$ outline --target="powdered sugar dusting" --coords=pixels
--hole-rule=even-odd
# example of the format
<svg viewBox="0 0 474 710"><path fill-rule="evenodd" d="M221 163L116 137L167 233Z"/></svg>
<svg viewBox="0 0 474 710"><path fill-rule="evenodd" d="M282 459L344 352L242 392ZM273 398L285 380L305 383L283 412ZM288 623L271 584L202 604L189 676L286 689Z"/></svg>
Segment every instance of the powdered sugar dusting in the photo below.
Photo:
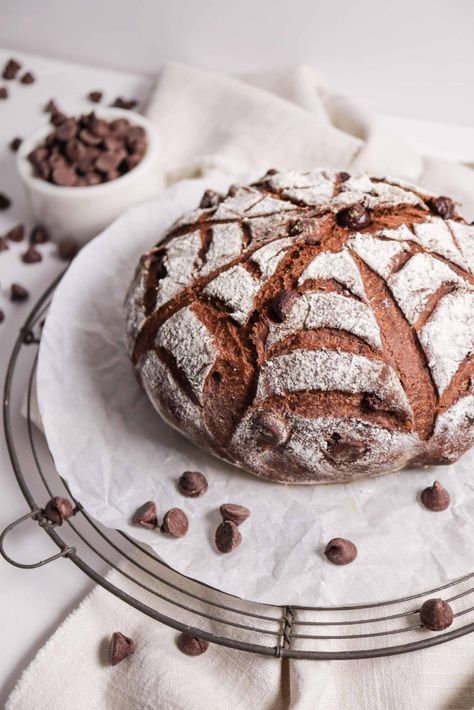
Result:
<svg viewBox="0 0 474 710"><path fill-rule="evenodd" d="M246 212L263 199L262 193L257 189L250 187L238 187L232 195L225 198L225 200L218 205L217 209L212 216L212 220L223 220L231 218L235 219L244 217Z"/></svg>
<svg viewBox="0 0 474 710"><path fill-rule="evenodd" d="M449 220L447 223L462 254L466 262L468 270L472 274L474 274L474 226Z"/></svg>
<svg viewBox="0 0 474 710"><path fill-rule="evenodd" d="M128 349L131 355L133 351L138 334L146 319L144 299L145 293L146 271L141 269L137 269L125 300L124 313L125 311L126 338Z"/></svg>
<svg viewBox="0 0 474 710"><path fill-rule="evenodd" d="M200 262L198 257L201 246L200 232L197 230L186 235L174 238L166 247L166 254L164 262L167 271L167 275L158 282L156 300L156 306L159 307L163 305L170 299L191 283Z"/></svg>
<svg viewBox="0 0 474 710"><path fill-rule="evenodd" d="M200 275L205 275L225 264L230 260L239 256L242 249L242 229L239 223L235 222L224 224L217 224L212 227L211 234L211 241L206 256L206 261L200 271Z"/></svg>
<svg viewBox="0 0 474 710"><path fill-rule="evenodd" d="M355 234L349 240L348 244L352 249L372 270L385 279L390 275L395 261L398 256L408 249L407 243L394 243L378 239L366 234Z"/></svg>
<svg viewBox="0 0 474 710"><path fill-rule="evenodd" d="M250 260L258 265L263 279L265 280L271 277L275 272L280 261L283 257L287 248L293 244L294 240L290 238L286 238L273 241L257 250L251 255Z"/></svg>
<svg viewBox="0 0 474 710"><path fill-rule="evenodd" d="M324 252L315 257L307 266L301 275L298 282L301 286L306 280L327 279L333 279L344 286L353 293L363 299L367 298L360 273L354 261L346 249L339 252Z"/></svg>
<svg viewBox="0 0 474 710"><path fill-rule="evenodd" d="M414 224L413 227L418 243L425 249L436 253L445 257L455 264L463 268L467 268L466 260L455 245L451 231L443 219L436 217L431 217L422 223Z"/></svg>
<svg viewBox="0 0 474 710"><path fill-rule="evenodd" d="M229 309L231 318L240 323L244 323L252 311L254 299L260 287L260 282L256 279L245 269L239 265L231 268L221 273L207 285L203 291L204 294L217 299Z"/></svg>
<svg viewBox="0 0 474 710"><path fill-rule="evenodd" d="M454 461L459 457L459 437L462 432L464 451L474 445L474 396L471 394L463 397L438 416L434 430L433 436L429 443L429 447L435 449L441 447L446 457Z"/></svg>

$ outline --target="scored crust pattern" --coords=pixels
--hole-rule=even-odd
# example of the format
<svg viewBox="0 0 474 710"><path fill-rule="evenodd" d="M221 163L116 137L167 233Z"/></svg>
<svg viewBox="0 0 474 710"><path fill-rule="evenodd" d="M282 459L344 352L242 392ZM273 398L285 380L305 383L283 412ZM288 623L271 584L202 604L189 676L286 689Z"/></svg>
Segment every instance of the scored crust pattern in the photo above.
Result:
<svg viewBox="0 0 474 710"><path fill-rule="evenodd" d="M398 179L317 170L305 173L269 171L257 184L231 187L226 197L206 192L201 207L179 218L159 243L141 258L125 302L128 348L138 376L151 402L166 420L199 445L253 473L279 482L306 483L346 481L396 470L404 466L453 462L474 443L474 229L451 207L448 211L439 209L439 197ZM363 206L366 222L355 224L340 217L355 206Z"/></svg>

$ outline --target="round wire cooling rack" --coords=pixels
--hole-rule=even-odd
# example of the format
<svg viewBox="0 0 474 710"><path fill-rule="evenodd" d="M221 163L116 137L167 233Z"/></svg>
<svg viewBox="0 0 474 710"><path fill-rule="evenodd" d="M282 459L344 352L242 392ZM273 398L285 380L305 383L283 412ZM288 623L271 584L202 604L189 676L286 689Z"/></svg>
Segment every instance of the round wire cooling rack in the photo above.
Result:
<svg viewBox="0 0 474 710"><path fill-rule="evenodd" d="M359 659L400 654L440 644L474 631L474 572L432 589L408 597L373 603L329 607L292 605L269 605L238 598L176 572L146 547L122 532L106 528L91 518L56 471L35 413L35 373L42 326L59 279L55 280L36 304L18 335L8 365L4 389L3 407L5 436L14 474L30 510L22 517L8 525L0 536L0 553L11 564L27 569L46 565L59 558L66 558L109 592L149 617L173 628L224 646L274 657L325 660ZM58 552L39 562L25 565L11 558L5 547L7 536L13 529L28 521L34 521L58 548ZM436 633L423 628L420 622L419 609L424 600L439 595L450 603L454 612L453 626L447 631ZM74 515L60 526L50 523L43 512L49 498L57 495L69 497L75 504ZM106 576L101 571L106 567L111 570Z"/></svg>

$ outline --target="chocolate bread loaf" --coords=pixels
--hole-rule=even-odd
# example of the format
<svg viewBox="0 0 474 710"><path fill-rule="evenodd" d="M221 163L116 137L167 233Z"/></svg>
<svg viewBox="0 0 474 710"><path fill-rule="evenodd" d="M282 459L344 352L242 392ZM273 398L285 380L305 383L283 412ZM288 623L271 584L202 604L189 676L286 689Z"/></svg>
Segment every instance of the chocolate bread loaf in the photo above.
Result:
<svg viewBox="0 0 474 710"><path fill-rule="evenodd" d="M396 179L316 170L306 173L269 171L256 185L231 187L226 197L207 191L199 208L178 220L158 244L141 258L126 300L126 328L130 354L141 383L154 406L167 421L200 446L259 476L285 483L314 483L346 481L396 470L408 465L451 463L474 443L474 229L458 214L453 201Z"/></svg>

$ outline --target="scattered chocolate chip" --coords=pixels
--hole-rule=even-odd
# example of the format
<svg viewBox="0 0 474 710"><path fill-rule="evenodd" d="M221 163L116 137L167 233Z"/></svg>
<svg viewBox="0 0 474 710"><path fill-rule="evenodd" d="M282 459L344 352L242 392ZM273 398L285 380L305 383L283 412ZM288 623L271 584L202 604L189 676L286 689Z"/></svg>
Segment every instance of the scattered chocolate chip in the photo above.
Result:
<svg viewBox="0 0 474 710"><path fill-rule="evenodd" d="M185 471L178 480L178 490L186 497L191 497L189 498L199 497L206 493L208 487L208 483L206 477L202 473L194 471Z"/></svg>
<svg viewBox="0 0 474 710"><path fill-rule="evenodd" d="M252 426L254 427L257 439L261 445L274 447L280 445L286 440L288 435L286 422L283 416L271 411L265 410L258 410L252 420Z"/></svg>
<svg viewBox="0 0 474 710"><path fill-rule="evenodd" d="M8 209L11 205L11 199L4 193L0 193L0 210L4 210Z"/></svg>
<svg viewBox="0 0 474 710"><path fill-rule="evenodd" d="M200 208L204 209L217 207L219 203L220 203L222 199L222 195L217 192L213 190L207 189L204 193L201 199Z"/></svg>
<svg viewBox="0 0 474 710"><path fill-rule="evenodd" d="M292 289L286 289L276 294L276 295L271 302L272 311L280 322L283 322L290 314L299 297L299 293Z"/></svg>
<svg viewBox="0 0 474 710"><path fill-rule="evenodd" d="M272 176L278 173L278 170L273 168L272 168L268 170L267 171L265 175L268 176Z"/></svg>
<svg viewBox="0 0 474 710"><path fill-rule="evenodd" d="M79 250L79 245L74 239L70 238L65 238L58 243L57 248L57 254L59 258L65 261L71 261L77 254Z"/></svg>
<svg viewBox="0 0 474 710"><path fill-rule="evenodd" d="M47 504L44 511L47 518L50 522L60 525L66 520L72 516L74 512L74 508L71 502L66 498L57 496L52 498Z"/></svg>
<svg viewBox="0 0 474 710"><path fill-rule="evenodd" d="M49 241L49 235L47 229L41 225L36 225L32 230L30 236L30 243L34 245L44 244Z"/></svg>
<svg viewBox="0 0 474 710"><path fill-rule="evenodd" d="M31 72L27 72L21 77L20 82L21 83L25 85L29 85L35 82L35 77Z"/></svg>
<svg viewBox="0 0 474 710"><path fill-rule="evenodd" d="M20 242L24 239L24 224L18 224L12 228L7 232L5 236L9 241Z"/></svg>
<svg viewBox="0 0 474 710"><path fill-rule="evenodd" d="M215 534L215 543L218 550L223 553L229 553L239 546L242 540L240 532L236 524L232 521L224 520L218 527Z"/></svg>
<svg viewBox="0 0 474 710"><path fill-rule="evenodd" d="M42 257L41 253L34 248L34 246L30 246L27 250L21 257L22 261L27 264L31 264L36 263L42 261Z"/></svg>
<svg viewBox="0 0 474 710"><path fill-rule="evenodd" d="M247 520L250 515L250 510L247 508L241 505L229 503L225 503L220 506L220 513L224 521L230 521L238 526Z"/></svg>
<svg viewBox="0 0 474 710"><path fill-rule="evenodd" d="M450 198L446 196L440 196L436 198L432 198L427 201L430 208L431 212L444 219L450 219L454 216L455 212L455 205L454 201Z"/></svg>
<svg viewBox="0 0 474 710"><path fill-rule="evenodd" d="M436 480L433 485L424 489L420 496L422 504L430 511L439 512L448 508L450 504L450 496L447 490Z"/></svg>
<svg viewBox="0 0 474 710"><path fill-rule="evenodd" d="M9 246L7 242L5 237L0 237L0 252L5 251L9 249Z"/></svg>
<svg viewBox="0 0 474 710"><path fill-rule="evenodd" d="M8 95L8 91L6 87L0 87L0 99L7 99L9 94Z"/></svg>
<svg viewBox="0 0 474 710"><path fill-rule="evenodd" d="M2 77L7 80L11 80L14 79L21 68L21 64L14 59L10 59L6 64L3 70Z"/></svg>
<svg viewBox="0 0 474 710"><path fill-rule="evenodd" d="M22 140L20 137L16 137L9 143L9 147L12 152L17 152L20 146L21 146Z"/></svg>
<svg viewBox="0 0 474 710"><path fill-rule="evenodd" d="M113 107L130 110L136 107L139 101L132 99L126 99L122 97L117 97L111 105Z"/></svg>
<svg viewBox="0 0 474 710"><path fill-rule="evenodd" d="M187 515L180 508L172 508L165 514L161 528L162 532L176 538L181 538L187 534L189 527L189 523Z"/></svg>
<svg viewBox="0 0 474 710"><path fill-rule="evenodd" d="M337 565L345 565L353 562L357 555L357 548L351 541L341 538L335 538L330 540L325 549L324 553L328 560Z"/></svg>
<svg viewBox="0 0 474 710"><path fill-rule="evenodd" d="M136 649L136 645L132 639L119 632L114 632L111 638L109 652L109 660L111 665L114 666L118 664L133 654Z"/></svg>
<svg viewBox="0 0 474 710"><path fill-rule="evenodd" d="M345 182L350 179L350 174L344 171L343 171L339 173L339 179L341 183L344 182Z"/></svg>
<svg viewBox="0 0 474 710"><path fill-rule="evenodd" d="M90 91L87 97L90 102L94 103L98 103L102 100L103 96L103 92L99 91Z"/></svg>
<svg viewBox="0 0 474 710"><path fill-rule="evenodd" d="M365 228L371 224L371 219L368 211L362 204L355 204L342 210L337 213L336 220L339 226L357 230Z"/></svg>
<svg viewBox="0 0 474 710"><path fill-rule="evenodd" d="M54 110L53 112L52 110L50 117L50 121L52 125L57 126L61 125L63 122L67 121L67 117L64 113L59 110Z"/></svg>
<svg viewBox="0 0 474 710"><path fill-rule="evenodd" d="M203 639L198 638L185 633L181 633L177 640L178 649L184 654L190 656L197 656L202 654L208 650L209 642Z"/></svg>
<svg viewBox="0 0 474 710"><path fill-rule="evenodd" d="M336 464L353 463L363 456L367 453L368 447L362 442L355 440L343 440L339 434L333 433L330 438L326 443L326 448L325 455Z"/></svg>
<svg viewBox="0 0 474 710"><path fill-rule="evenodd" d="M0 308L0 323L2 323L4 321L5 317L4 313Z"/></svg>
<svg viewBox="0 0 474 710"><path fill-rule="evenodd" d="M155 529L158 525L156 505L153 501L147 501L135 511L132 517L132 524L149 529Z"/></svg>
<svg viewBox="0 0 474 710"><path fill-rule="evenodd" d="M50 99L44 107L44 112L47 113L55 113L59 112L59 108L54 100L55 99Z"/></svg>
<svg viewBox="0 0 474 710"><path fill-rule="evenodd" d="M18 284L13 283L10 288L10 300L13 302L21 302L26 300L29 296L29 292L25 288Z"/></svg>
<svg viewBox="0 0 474 710"><path fill-rule="evenodd" d="M448 603L442 599L438 598L430 599L424 602L420 610L420 618L423 625L427 628L434 631L441 631L451 626L453 619L453 613L452 609Z"/></svg>

